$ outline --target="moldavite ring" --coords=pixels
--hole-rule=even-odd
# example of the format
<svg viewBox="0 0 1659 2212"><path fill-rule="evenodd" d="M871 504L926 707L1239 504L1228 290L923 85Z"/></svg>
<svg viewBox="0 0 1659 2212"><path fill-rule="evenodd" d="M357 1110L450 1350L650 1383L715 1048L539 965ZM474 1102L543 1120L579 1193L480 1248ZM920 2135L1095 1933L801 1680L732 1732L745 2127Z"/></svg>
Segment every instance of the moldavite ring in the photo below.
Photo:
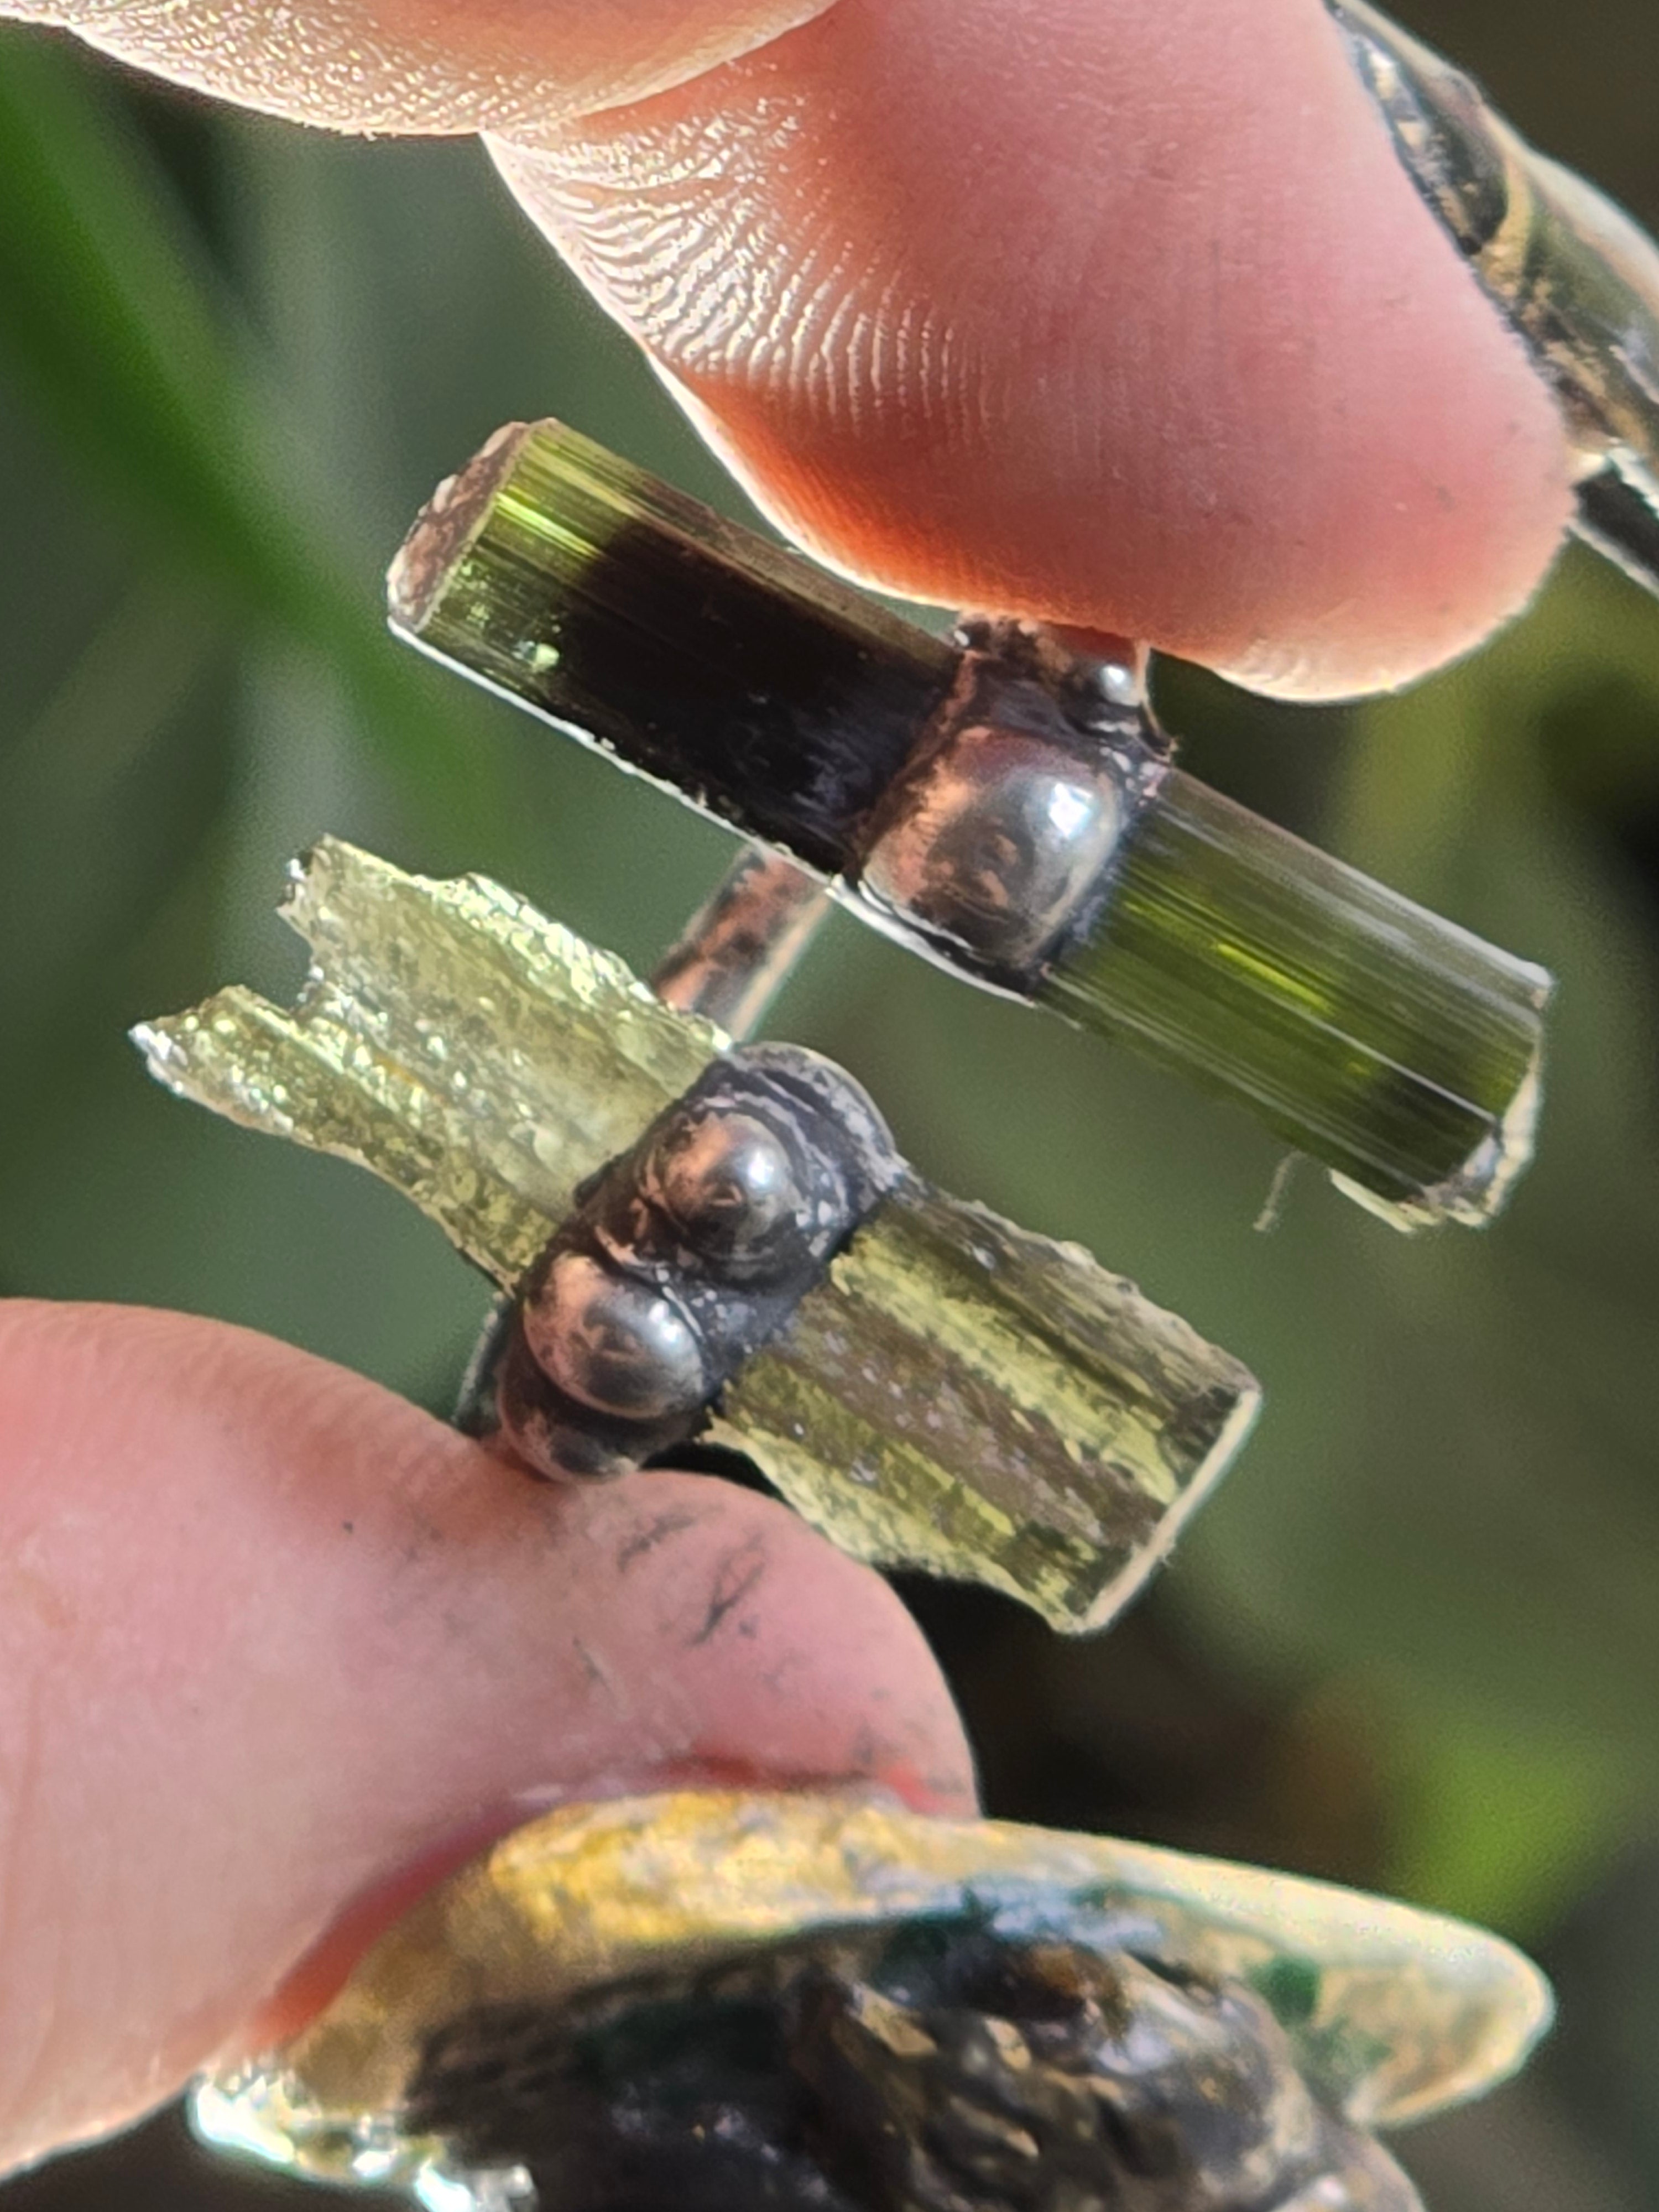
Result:
<svg viewBox="0 0 1659 2212"><path fill-rule="evenodd" d="M205 2084L193 2109L208 2139L318 2179L404 2186L432 2212L1049 2212L1123 2203L1195 2212L1422 2212L1416 2191L1371 2134L1480 2094L1516 2069L1550 2019L1547 1986L1510 1946L1464 1924L1318 1883L1115 1841L985 1822L944 1822L848 1797L687 1793L557 1809L501 1844L441 1887L371 1951L325 2012L291 2044Z"/></svg>
<svg viewBox="0 0 1659 2212"><path fill-rule="evenodd" d="M690 1435L739 1449L812 1523L857 1558L978 1581L1017 1597L1072 1633L1103 1627L1157 1568L1249 1433L1261 1394L1246 1369L1075 1245L1054 1243L933 1188L901 1160L860 1086L814 1055L771 1045L735 1053L708 1020L665 1005L623 966L484 878L431 883L330 839L295 867L285 915L311 944L313 967L291 1012L236 988L135 1033L161 1081L235 1121L366 1165L415 1200L510 1298L506 1363L485 1378L529 1460L544 1472L605 1474ZM735 971L714 963L717 997Z"/></svg>

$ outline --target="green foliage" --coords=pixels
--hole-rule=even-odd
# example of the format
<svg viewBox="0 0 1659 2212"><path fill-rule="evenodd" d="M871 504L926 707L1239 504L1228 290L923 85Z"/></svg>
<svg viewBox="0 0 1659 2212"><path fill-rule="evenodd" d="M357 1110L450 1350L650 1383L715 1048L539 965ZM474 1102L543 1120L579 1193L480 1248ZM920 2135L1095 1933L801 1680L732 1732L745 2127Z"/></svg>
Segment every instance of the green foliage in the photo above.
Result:
<svg viewBox="0 0 1659 2212"><path fill-rule="evenodd" d="M463 760L454 725L391 651L291 468L275 461L259 368L137 137L80 63L42 41L8 40L0 84L0 194L9 209L0 242L4 349L34 403L59 428L83 475L139 507L172 556L188 562L252 623L281 626L326 658L356 698L367 731L396 734L400 772L426 805L483 821L476 788L487 772Z"/></svg>

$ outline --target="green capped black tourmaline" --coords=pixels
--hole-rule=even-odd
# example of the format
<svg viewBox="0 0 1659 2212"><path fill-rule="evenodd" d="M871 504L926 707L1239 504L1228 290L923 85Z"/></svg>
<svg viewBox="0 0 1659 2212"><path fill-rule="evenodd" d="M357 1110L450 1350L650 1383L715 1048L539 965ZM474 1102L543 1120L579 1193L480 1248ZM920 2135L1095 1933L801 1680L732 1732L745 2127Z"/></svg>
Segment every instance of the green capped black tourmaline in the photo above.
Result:
<svg viewBox="0 0 1659 2212"><path fill-rule="evenodd" d="M948 645L884 614L866 597L559 425L503 431L435 500L393 570L392 619L428 651L523 701L747 835L784 848L826 877L842 873L860 823L900 769L952 680L956 657Z"/></svg>
<svg viewBox="0 0 1659 2212"><path fill-rule="evenodd" d="M1400 1225L1491 1218L1528 1158L1548 977L1370 880L1180 773L1139 700L1067 673L1051 643L1006 628L951 645L895 617L805 559L719 517L557 422L503 430L431 503L401 552L390 581L392 623L427 651L513 696L737 830L832 881L848 905L962 972L1044 1005L1251 1108L1268 1127ZM1024 887L1070 884L1065 867L1037 848L1052 817L1060 861L1093 871L1063 925L1024 965L976 956L974 939ZM970 915L965 933L938 923L939 901Z"/></svg>

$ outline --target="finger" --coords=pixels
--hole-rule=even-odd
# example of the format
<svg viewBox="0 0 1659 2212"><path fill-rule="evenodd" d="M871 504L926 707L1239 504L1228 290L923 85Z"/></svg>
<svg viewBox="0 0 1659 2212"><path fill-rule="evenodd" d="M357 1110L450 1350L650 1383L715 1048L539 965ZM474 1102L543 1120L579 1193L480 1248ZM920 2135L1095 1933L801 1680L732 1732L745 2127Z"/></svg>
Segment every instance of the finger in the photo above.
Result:
<svg viewBox="0 0 1659 2212"><path fill-rule="evenodd" d="M808 19L831 0L472 0L462 9L443 0L0 0L0 15L64 25L103 51L178 82L268 112L346 131L432 133L544 128L551 119L647 95L704 71Z"/></svg>
<svg viewBox="0 0 1659 2212"><path fill-rule="evenodd" d="M1139 637L1288 695L1330 696L1392 686L1470 647L1528 599L1549 563L1569 513L1565 440L1551 397L1409 183L1319 0L845 0L768 48L650 102L552 132L538 150L499 149L508 182L603 303L642 338L766 509L836 564L900 592Z"/></svg>
<svg viewBox="0 0 1659 2212"><path fill-rule="evenodd" d="M319 1971L291 1978L344 1912L357 1943L407 1887L546 1797L603 1794L706 1776L877 1781L923 1808L959 1810L972 1803L970 1763L945 1690L914 1626L886 1588L768 1499L696 1477L647 1474L600 1489L542 1486L377 1387L280 1345L216 1324L155 1313L19 1304L0 1310L0 2167L129 2119L169 2094L215 2053L254 2043L327 1993Z"/></svg>
<svg viewBox="0 0 1659 2212"><path fill-rule="evenodd" d="M569 6L514 22L520 65L497 103L498 19L489 9L426 19L414 43L358 0L230 0L232 16L204 0L52 0L129 57L258 104L340 121L339 25L369 27L351 64L384 128L483 124L537 145L501 150L508 181L602 302L641 337L765 509L835 565L899 592L1138 636L1291 696L1334 696L1398 684L1472 646L1525 602L1547 569L1570 512L1566 445L1552 398L1410 185L1319 0L852 0L656 98L573 122L556 47Z"/></svg>

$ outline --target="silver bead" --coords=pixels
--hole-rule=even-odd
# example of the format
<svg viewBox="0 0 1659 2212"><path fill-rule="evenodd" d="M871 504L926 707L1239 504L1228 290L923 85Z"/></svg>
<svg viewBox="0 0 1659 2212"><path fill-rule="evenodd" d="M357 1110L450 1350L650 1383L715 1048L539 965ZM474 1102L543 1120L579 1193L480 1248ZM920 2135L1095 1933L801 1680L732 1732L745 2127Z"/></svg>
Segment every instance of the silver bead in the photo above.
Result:
<svg viewBox="0 0 1659 2212"><path fill-rule="evenodd" d="M651 1153L643 1178L645 1192L695 1253L714 1262L726 1280L741 1281L798 1265L810 1227L808 1202L791 1150L781 1135L751 1114L715 1108L679 1115L663 1132Z"/></svg>
<svg viewBox="0 0 1659 2212"><path fill-rule="evenodd" d="M1073 750L983 721L957 729L946 747L911 779L864 862L859 888L895 919L966 951L989 969L1018 975L1036 965L1085 904L1127 826L1129 803L1109 768L1094 766Z"/></svg>
<svg viewBox="0 0 1659 2212"><path fill-rule="evenodd" d="M600 1413L628 1419L653 1420L696 1408L709 1391L702 1347L687 1318L671 1300L645 1284L613 1273L587 1254L566 1250L556 1255L539 1290L526 1301L522 1321L526 1342L542 1370L568 1396Z"/></svg>

